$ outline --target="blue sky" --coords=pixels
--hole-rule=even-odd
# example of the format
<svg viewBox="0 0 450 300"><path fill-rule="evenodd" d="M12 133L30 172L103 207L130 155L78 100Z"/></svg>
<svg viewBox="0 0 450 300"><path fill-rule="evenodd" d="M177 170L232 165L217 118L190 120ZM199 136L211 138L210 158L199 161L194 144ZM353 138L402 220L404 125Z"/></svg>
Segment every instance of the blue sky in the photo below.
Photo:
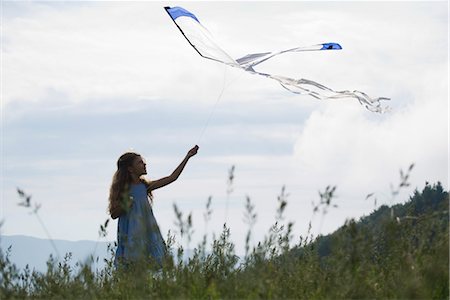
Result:
<svg viewBox="0 0 450 300"><path fill-rule="evenodd" d="M284 184L289 195L286 219L295 222L294 235L304 234L312 217L312 204L327 185L337 186L336 209L330 211L323 221L320 233L332 232L350 218L369 214L376 207L364 197L374 191L378 205L404 201L417 188L421 189L426 182L440 181L448 188L448 2L144 2L2 2L2 150L1 233L46 237L36 218L17 205L16 186L32 194L32 200L42 204L40 215L54 238L72 240L96 240L98 227L108 216L106 210L109 185L118 156L130 148L142 153L147 158L150 179L166 176L176 167L190 147L198 143L201 151L189 163L179 180L172 185L155 192L154 211L162 231L175 230L172 206L174 202L186 213L193 212L196 241L204 234L203 212L208 197L212 195L213 217L207 229L208 233L219 232L224 221L228 170L235 164L235 179L226 220L238 250L242 252L246 226L242 220L246 195L250 196L258 212L254 241L262 238L274 220L277 196ZM390 96L391 113L381 115L370 113L353 100L319 101L307 96L290 94L275 82L203 59L187 44L163 9L167 5L180 5L193 12L233 58L250 53L328 42L339 42L344 50L335 52L286 54L260 65L259 70L290 77L311 79L338 90L361 90L372 96ZM390 184L399 184L399 169L406 170L411 163L415 163L408 188L396 198L391 197ZM203 128L223 87L224 92L204 133ZM109 240L115 240L116 226L114 221L109 229ZM319 233L320 217L313 218L313 232Z"/></svg>

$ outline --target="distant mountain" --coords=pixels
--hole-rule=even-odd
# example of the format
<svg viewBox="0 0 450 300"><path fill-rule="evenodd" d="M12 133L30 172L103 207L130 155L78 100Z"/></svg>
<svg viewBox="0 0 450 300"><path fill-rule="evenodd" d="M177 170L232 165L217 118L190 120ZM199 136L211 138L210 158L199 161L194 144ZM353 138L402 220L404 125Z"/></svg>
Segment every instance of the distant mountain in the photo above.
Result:
<svg viewBox="0 0 450 300"><path fill-rule="evenodd" d="M51 255L58 261L63 261L66 254L71 253L70 265L75 267L76 262L86 262L93 255L95 262L94 266L104 267L104 258L110 258L111 254L108 254L108 243L115 243L113 242L100 242L84 240L78 241L52 240L58 252L56 252L50 240L20 235L14 235L10 236L0 235L0 246L5 256L9 247L11 247L9 258L18 268L23 269L28 264L30 269L45 273L47 269L46 263Z"/></svg>

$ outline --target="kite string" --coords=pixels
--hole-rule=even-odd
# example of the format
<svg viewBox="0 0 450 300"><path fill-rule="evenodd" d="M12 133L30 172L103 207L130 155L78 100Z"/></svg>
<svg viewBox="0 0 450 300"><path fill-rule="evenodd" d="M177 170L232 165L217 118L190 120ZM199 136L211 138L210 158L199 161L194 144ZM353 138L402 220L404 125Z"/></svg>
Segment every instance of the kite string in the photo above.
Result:
<svg viewBox="0 0 450 300"><path fill-rule="evenodd" d="M196 144L198 145L204 134L209 124L211 118L217 107L218 103L222 97L223 93L225 89L226 71L226 69L225 69L223 81L222 88L216 100L214 105L211 110L209 115L197 140L197 142Z"/></svg>
<svg viewBox="0 0 450 300"><path fill-rule="evenodd" d="M223 82L222 87L220 93L219 93L214 105L212 108L208 117L197 140L197 145L198 145L202 138L206 130L209 125L211 119L216 110L218 104L222 97L224 92L231 84L232 83L242 75L236 77L227 83L226 84L227 70L228 66L224 66L224 71Z"/></svg>

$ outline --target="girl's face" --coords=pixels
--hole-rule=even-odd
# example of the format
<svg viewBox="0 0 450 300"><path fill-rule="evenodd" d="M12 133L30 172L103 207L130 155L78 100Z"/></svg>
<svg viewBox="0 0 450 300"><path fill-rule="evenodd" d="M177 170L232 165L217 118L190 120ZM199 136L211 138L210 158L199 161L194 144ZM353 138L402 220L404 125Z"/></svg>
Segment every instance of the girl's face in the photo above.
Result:
<svg viewBox="0 0 450 300"><path fill-rule="evenodd" d="M144 159L140 156L134 159L133 162L129 168L130 173L134 174L138 176L144 175L147 174L146 165L146 163Z"/></svg>

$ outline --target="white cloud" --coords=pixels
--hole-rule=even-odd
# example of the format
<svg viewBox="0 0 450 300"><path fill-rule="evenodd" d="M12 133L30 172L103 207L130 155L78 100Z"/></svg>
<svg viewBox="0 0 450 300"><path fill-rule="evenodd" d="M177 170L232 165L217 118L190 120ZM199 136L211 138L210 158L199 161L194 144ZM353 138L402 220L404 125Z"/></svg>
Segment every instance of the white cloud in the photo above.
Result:
<svg viewBox="0 0 450 300"><path fill-rule="evenodd" d="M308 174L312 185L316 185L320 182L336 185L346 200L355 205L367 194L371 192L378 192L382 199L379 203L389 203L389 184L398 184L400 179L398 169L406 170L410 164L414 163L416 167L412 170L410 181L412 185L408 192L417 187L422 187L426 181L432 182L441 181L448 189L448 130L447 126L448 118L448 105L445 100L445 91L441 91L437 99L432 100L427 97L417 99L406 108L400 111L395 111L378 119L370 118L354 107L338 104L330 105L324 110L314 112L307 121L295 145L295 152L298 170L303 170L302 174ZM395 200L404 201L407 193Z"/></svg>
<svg viewBox="0 0 450 300"><path fill-rule="evenodd" d="M153 3L94 3L86 5L61 7L57 10L50 5L27 4L35 7L33 13L25 18L6 18L4 31L5 39L2 69L5 77L3 94L5 103L16 100L45 100L51 90L64 94L66 100L78 102L97 98L136 97L143 95L174 96L168 91L178 93L177 89L186 85L191 86L196 82L186 82L186 78L193 79L192 73L207 71L203 66L196 67L189 63L185 56L178 54L176 44L184 41L178 36L161 6ZM177 66L188 64L192 66L191 70L185 69L185 75ZM6 12L9 5L5 5Z"/></svg>
<svg viewBox="0 0 450 300"><path fill-rule="evenodd" d="M392 16L392 11L382 11L384 5L375 5L376 10L356 32L370 25L372 34L362 38L367 40L363 44L371 49L378 48L377 55L368 57L367 63L362 66L371 71L357 76L369 81L380 90L380 86L388 88L384 96L391 96L392 112L382 116L363 113L355 106L350 103L328 103L323 109L315 111L306 121L295 145L295 152L299 169L307 168L311 173L312 177L333 182L347 190L373 188L381 190L383 185L396 182L397 171L401 168L406 169L412 163L416 164L411 180L415 186L421 186L426 180L431 181L441 180L444 184L448 183L448 60L445 50L447 43L444 13L438 11L443 3L423 4L411 4L395 3L391 5L406 6L405 13L397 15L395 24L390 31L380 21L379 11L385 17ZM375 77L373 69L378 70L379 81ZM362 64L362 56L356 56ZM363 47L357 51L366 51Z"/></svg>

